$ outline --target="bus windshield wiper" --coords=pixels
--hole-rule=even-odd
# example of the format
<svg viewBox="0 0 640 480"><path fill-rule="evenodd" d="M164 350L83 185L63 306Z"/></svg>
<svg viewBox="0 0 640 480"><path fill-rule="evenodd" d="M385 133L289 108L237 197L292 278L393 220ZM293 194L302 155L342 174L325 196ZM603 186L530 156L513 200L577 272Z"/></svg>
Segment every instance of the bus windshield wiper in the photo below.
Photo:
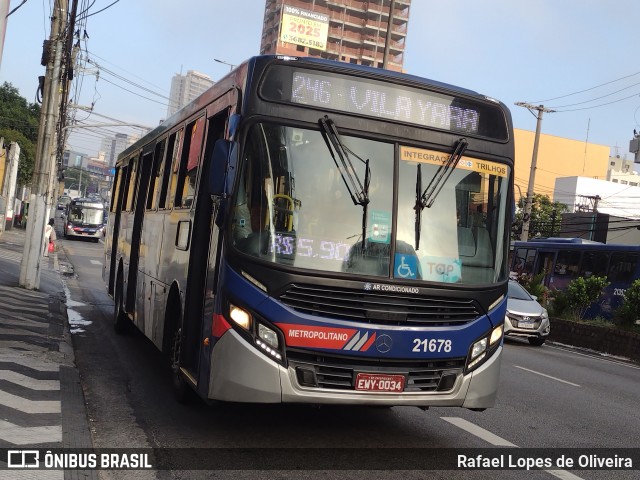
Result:
<svg viewBox="0 0 640 480"><path fill-rule="evenodd" d="M343 144L340 137L335 124L328 116L320 117L318 122L321 128L321 133L333 160L342 178L352 200L355 205L360 205L363 207L362 228L362 247L365 248L365 243L367 223L367 206L369 203L369 187L371 174L369 164L369 159L364 160ZM350 155L361 161L365 166L365 177L362 182L355 169L351 160Z"/></svg>
<svg viewBox="0 0 640 480"><path fill-rule="evenodd" d="M422 182L421 163L417 164L416 193L416 202L414 207L415 213L415 250L419 249L420 234L421 228L421 213L424 208L431 208L438 195L457 166L460 159L468 147L468 141L464 138L460 138L456 143L453 151L445 163L440 166L432 178L427 187L422 194Z"/></svg>

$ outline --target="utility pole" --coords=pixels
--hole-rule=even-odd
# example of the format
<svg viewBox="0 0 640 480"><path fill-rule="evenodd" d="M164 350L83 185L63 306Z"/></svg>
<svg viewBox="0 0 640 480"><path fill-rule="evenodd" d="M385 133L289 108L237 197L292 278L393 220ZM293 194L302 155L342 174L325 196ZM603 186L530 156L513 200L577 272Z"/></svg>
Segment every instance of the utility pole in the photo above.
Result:
<svg viewBox="0 0 640 480"><path fill-rule="evenodd" d="M385 47L383 57L383 68L388 70L388 60L390 48L390 43L392 39L391 35L393 24L393 14L395 7L395 0L391 0L389 10L386 36L385 43Z"/></svg>
<svg viewBox="0 0 640 480"><path fill-rule="evenodd" d="M537 120L530 173L524 208L522 230L520 238L521 241L528 241L530 221L534 191L537 160L542 118L544 112L553 113L555 110L547 109L542 105L536 106L523 102L516 102L515 105L524 107L530 110L537 110Z"/></svg>
<svg viewBox="0 0 640 480"><path fill-rule="evenodd" d="M26 238L20 272L20 286L30 290L39 289L41 263L44 250L44 231L51 205L52 190L56 174L56 132L61 97L60 93L61 67L65 42L65 31L67 23L67 9L65 0L55 0L52 12L50 42L45 42L43 56L46 67L42 106L32 184L32 189L26 233Z"/></svg>

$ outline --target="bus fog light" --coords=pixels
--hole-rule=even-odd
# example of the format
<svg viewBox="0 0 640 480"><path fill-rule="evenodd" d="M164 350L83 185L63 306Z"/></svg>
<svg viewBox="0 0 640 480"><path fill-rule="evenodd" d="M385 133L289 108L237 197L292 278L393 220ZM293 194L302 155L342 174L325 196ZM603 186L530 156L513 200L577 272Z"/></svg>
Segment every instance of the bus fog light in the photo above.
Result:
<svg viewBox="0 0 640 480"><path fill-rule="evenodd" d="M484 338L473 344L475 345L473 345L470 357L471 359L475 359L477 357L485 351L487 346L487 340L488 339Z"/></svg>
<svg viewBox="0 0 640 480"><path fill-rule="evenodd" d="M248 312L243 309L232 304L229 304L229 315L232 320L238 325L244 329L249 330L251 325L251 316Z"/></svg>
<svg viewBox="0 0 640 480"><path fill-rule="evenodd" d="M272 347L277 349L279 344L278 340L278 336L276 332L269 328L261 324L258 324L258 334L259 338Z"/></svg>
<svg viewBox="0 0 640 480"><path fill-rule="evenodd" d="M492 345L499 341L502 337L503 329L503 325L499 325L498 327L494 328L494 329L491 334L489 344Z"/></svg>

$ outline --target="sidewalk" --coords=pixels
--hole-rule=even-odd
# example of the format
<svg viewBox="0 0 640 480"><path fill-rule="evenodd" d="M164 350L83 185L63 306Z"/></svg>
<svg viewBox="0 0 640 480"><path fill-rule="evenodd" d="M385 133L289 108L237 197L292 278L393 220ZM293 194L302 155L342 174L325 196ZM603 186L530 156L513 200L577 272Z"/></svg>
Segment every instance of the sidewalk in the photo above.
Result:
<svg viewBox="0 0 640 480"><path fill-rule="evenodd" d="M2 304L0 311L0 448L25 449L32 448L91 448L92 444L84 398L74 358L68 324L63 283L63 274L68 263L63 249L43 259L39 291L31 291L19 287L20 264L25 240L25 230L14 228L0 234L0 297ZM12 478L98 478L90 472L80 471L5 471L0 474L12 473Z"/></svg>

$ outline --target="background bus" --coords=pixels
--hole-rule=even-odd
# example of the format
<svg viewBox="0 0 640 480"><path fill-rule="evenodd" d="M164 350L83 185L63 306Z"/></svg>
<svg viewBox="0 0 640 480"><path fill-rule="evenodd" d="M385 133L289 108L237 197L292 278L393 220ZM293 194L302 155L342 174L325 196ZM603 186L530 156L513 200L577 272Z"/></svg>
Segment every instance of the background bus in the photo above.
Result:
<svg viewBox="0 0 640 480"><path fill-rule="evenodd" d="M281 402L437 406L460 406L477 409L493 406L498 386L506 299L508 237L513 199L512 179L514 148L510 113L502 103L473 92L395 72L317 59L264 56L250 59L118 157L105 245L104 280L114 300L114 326L120 332L131 322L171 359L178 395L189 385L204 398L240 402Z"/></svg>
<svg viewBox="0 0 640 480"><path fill-rule="evenodd" d="M65 238L75 237L90 238L97 243L104 234L104 204L96 200L85 198L77 198L68 202L66 209L63 215L64 222L63 227L63 233Z"/></svg>
<svg viewBox="0 0 640 480"><path fill-rule="evenodd" d="M579 277L606 276L611 284L604 290L600 300L590 306L586 313L587 318L602 316L610 319L613 313L623 300L623 294L633 281L640 278L640 269L638 263L640 255L640 246L605 244L577 238L549 238L525 242L515 242L511 270L516 274L522 273L535 275L545 272L543 283L551 289L563 290L573 280Z"/></svg>

